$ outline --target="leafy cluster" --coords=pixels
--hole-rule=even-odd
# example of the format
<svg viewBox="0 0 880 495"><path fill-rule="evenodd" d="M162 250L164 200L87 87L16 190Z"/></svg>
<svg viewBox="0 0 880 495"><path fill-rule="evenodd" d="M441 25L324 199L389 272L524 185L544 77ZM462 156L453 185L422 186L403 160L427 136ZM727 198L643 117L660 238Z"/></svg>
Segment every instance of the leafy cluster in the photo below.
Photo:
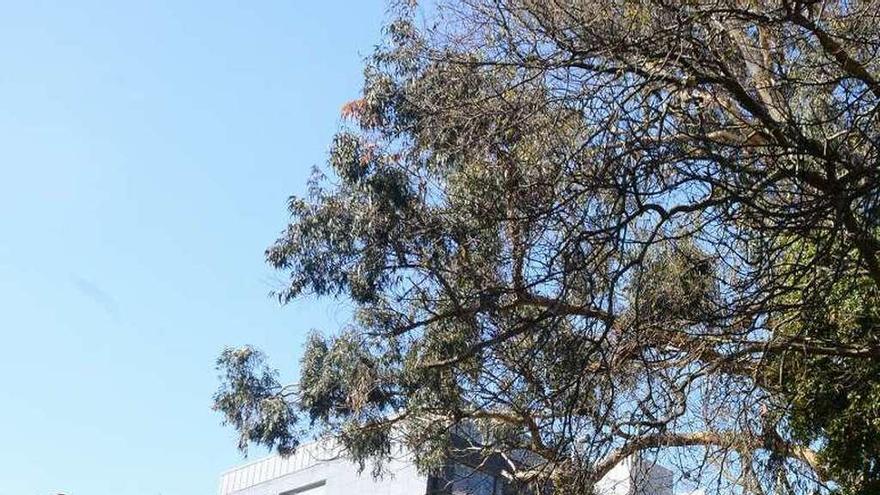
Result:
<svg viewBox="0 0 880 495"><path fill-rule="evenodd" d="M296 427L298 419L295 408L281 393L282 388L278 383L276 373L265 367L262 354L250 347L235 349L225 349L217 361L217 368L222 371L222 384L215 396L214 409L222 413L226 422L234 427L239 433L239 448L245 452L249 444L264 444L275 447L280 453L289 454L299 445L299 437Z"/></svg>
<svg viewBox="0 0 880 495"><path fill-rule="evenodd" d="M821 457L831 476L841 481L845 493L871 494L880 489L880 356L875 350L880 342L880 294L876 285L867 276L855 279L836 279L827 291L817 290L813 284L803 285L788 298L803 303L798 310L780 314L787 321L779 327L778 336L795 342L791 347L772 357L767 370L768 380L790 404L788 421L797 438L807 444L822 443ZM816 272L835 272L834 266L816 266ZM809 353L804 349L819 346L825 352ZM816 259L816 250L807 248L809 259Z"/></svg>

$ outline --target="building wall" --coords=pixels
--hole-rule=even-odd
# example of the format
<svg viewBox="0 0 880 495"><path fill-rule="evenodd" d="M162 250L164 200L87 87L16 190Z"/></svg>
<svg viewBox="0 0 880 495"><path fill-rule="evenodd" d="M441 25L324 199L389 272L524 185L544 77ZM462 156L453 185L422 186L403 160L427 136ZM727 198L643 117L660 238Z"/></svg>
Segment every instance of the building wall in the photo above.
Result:
<svg viewBox="0 0 880 495"><path fill-rule="evenodd" d="M603 495L672 495L673 489L673 476L671 471L655 463L642 460L635 456L626 459L618 464L596 484L596 491Z"/></svg>
<svg viewBox="0 0 880 495"><path fill-rule="evenodd" d="M339 457L332 449L318 444L304 445L293 455L285 459L278 456L272 456L226 472L221 477L219 495L424 495L427 490L427 477L420 475L404 455L388 464L389 473L380 480L374 480L368 470L359 475L355 464Z"/></svg>
<svg viewBox="0 0 880 495"><path fill-rule="evenodd" d="M472 471L452 475L450 484L434 479L435 486L430 487L428 478L419 474L404 452L386 466L390 473L379 480L374 480L368 471L358 475L356 465L338 456L337 452L323 444L308 444L300 447L295 454L287 458L273 456L230 470L221 476L220 495L426 495L430 488L454 495L463 494L498 495L506 492L498 482L492 484L492 476ZM632 457L618 464L596 486L597 492L603 495L673 495L673 473L659 465Z"/></svg>

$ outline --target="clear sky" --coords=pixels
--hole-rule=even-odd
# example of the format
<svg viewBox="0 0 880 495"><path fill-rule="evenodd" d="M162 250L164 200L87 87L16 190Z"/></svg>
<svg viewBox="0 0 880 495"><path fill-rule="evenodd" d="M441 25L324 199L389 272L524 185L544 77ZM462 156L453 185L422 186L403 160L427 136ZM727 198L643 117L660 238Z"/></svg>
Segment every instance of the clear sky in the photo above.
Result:
<svg viewBox="0 0 880 495"><path fill-rule="evenodd" d="M73 495L186 495L215 494L219 472L241 461L232 434L209 407L217 382L213 361L224 345L253 344L269 352L273 364L293 372L307 330L335 326L345 319L346 307L306 300L281 309L267 294L281 279L263 264L263 251L284 226L286 197L303 190L310 166L323 163L344 102L358 96L363 59L378 40L385 9L382 1L161 1L127 2L6 0L0 16L0 383L0 495L39 495L63 492Z"/></svg>

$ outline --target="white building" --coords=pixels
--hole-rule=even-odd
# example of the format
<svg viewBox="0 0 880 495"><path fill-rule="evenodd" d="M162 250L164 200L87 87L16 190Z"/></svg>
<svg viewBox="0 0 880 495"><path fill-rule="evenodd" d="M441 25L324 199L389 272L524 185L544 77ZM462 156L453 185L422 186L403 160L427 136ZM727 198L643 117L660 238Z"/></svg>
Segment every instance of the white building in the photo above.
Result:
<svg viewBox="0 0 880 495"><path fill-rule="evenodd" d="M596 491L602 495L672 495L673 489L673 476L671 471L653 462L649 462L636 457L630 457L621 462L596 484Z"/></svg>
<svg viewBox="0 0 880 495"><path fill-rule="evenodd" d="M357 495L401 495L426 494L428 478L419 475L413 464L404 458L391 462L387 468L391 475L375 481L368 471L358 474L357 466L335 454L333 450L317 443L300 446L294 454L286 458L275 455L232 469L222 474L220 482L220 495L330 495L334 494Z"/></svg>
<svg viewBox="0 0 880 495"><path fill-rule="evenodd" d="M315 443L301 446L295 454L285 459L275 455L232 469L221 475L219 495L466 495L507 495L511 493L500 478L458 464L441 479L420 475L404 454L386 466L390 474L379 480L373 479L369 472L358 474L357 466L337 455L328 447ZM597 484L597 489L601 495L672 495L672 472L660 466L631 458L622 462Z"/></svg>

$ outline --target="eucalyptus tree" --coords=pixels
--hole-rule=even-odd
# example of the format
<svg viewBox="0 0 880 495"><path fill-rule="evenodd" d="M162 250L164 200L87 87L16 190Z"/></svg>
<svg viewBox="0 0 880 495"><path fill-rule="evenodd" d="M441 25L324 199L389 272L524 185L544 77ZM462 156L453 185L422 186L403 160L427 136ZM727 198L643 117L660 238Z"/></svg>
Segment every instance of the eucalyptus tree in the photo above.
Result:
<svg viewBox="0 0 880 495"><path fill-rule="evenodd" d="M306 293L353 301L357 311L348 325L308 339L297 387L283 387L252 348L226 350L218 361L223 380L215 405L241 433L241 447L254 442L292 451L308 430L337 438L352 458L380 469L397 444L405 445L423 471L437 470L453 455L502 460L509 482L556 493L585 493L620 460L637 453L673 468L679 478L724 493L798 493L834 491L876 493L880 471L880 387L878 182L880 5L876 1L442 0L429 8L397 4L378 49L366 62L363 95L342 108L346 123L332 142L328 168L314 173L307 196L290 198L291 222L267 252L268 263L290 276L276 294L283 303Z"/></svg>

